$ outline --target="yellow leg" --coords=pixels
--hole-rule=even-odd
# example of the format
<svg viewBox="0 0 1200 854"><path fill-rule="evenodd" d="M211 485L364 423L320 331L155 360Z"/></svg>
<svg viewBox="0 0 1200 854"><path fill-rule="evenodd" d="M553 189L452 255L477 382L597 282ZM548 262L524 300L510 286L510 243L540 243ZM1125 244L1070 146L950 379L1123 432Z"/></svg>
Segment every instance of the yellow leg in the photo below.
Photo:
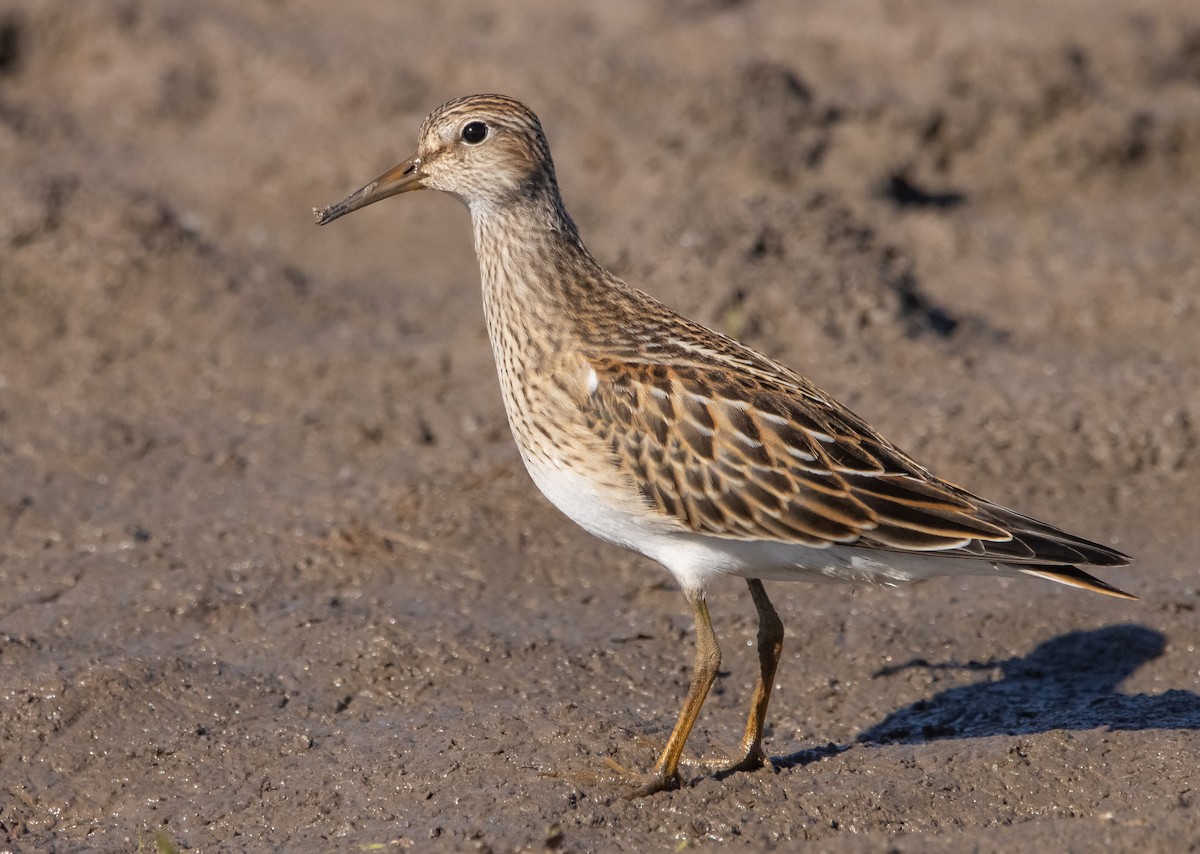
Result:
<svg viewBox="0 0 1200 854"><path fill-rule="evenodd" d="M783 624L768 597L761 581L757 579L747 579L748 586L759 617L758 650L760 669L756 683L744 735L741 744L742 758L725 770L725 773L758 769L768 761L762 747L762 737L765 719L778 663L781 655L784 632Z"/></svg>
<svg viewBox="0 0 1200 854"><path fill-rule="evenodd" d="M631 793L631 797L643 796L675 787L679 784L678 766L686 742L719 668L721 657L719 646L712 626L706 603L702 595L688 593L687 597L693 608L696 636L696 655L691 684L679 716L665 747L656 764L649 781Z"/></svg>

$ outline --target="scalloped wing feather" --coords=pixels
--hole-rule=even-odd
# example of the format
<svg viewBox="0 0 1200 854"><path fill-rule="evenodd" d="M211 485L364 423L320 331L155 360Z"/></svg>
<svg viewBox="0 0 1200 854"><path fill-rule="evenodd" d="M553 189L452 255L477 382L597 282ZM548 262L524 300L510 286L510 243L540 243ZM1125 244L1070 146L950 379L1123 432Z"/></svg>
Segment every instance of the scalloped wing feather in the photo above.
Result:
<svg viewBox="0 0 1200 854"><path fill-rule="evenodd" d="M611 449L615 460L650 504L695 532L729 539L761 539L820 547L847 543L886 551L923 552L1030 567L1030 573L1063 576L1062 567L1071 564L1124 565L1126 556L991 503L938 479L876 433L867 424L794 373L772 376L759 364L754 372L691 362L664 365L600 355L589 360L598 380L581 407L587 424ZM1077 570L1063 581L1084 586Z"/></svg>

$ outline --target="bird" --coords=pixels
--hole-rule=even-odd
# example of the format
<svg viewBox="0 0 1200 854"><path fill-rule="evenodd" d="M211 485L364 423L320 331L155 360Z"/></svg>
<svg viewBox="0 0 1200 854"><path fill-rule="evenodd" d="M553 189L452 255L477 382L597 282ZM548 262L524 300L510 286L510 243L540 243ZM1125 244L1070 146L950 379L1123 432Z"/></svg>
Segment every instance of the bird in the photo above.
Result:
<svg viewBox="0 0 1200 854"><path fill-rule="evenodd" d="M455 196L469 208L481 277L485 317L508 421L528 474L548 501L590 534L653 559L673 575L695 619L695 662L683 706L651 772L631 776L633 795L647 795L681 786L679 767L686 741L718 672L721 655L706 601L714 582L729 575L745 578L758 618L758 672L737 757L719 775L771 765L763 746L763 730L785 630L763 581L825 580L893 586L940 575L1033 576L1124 599L1135 598L1080 568L1125 566L1130 557L1004 507L937 477L798 372L739 342L687 318L606 270L585 247L562 199L546 137L535 112L511 97L491 94L455 98L432 111L420 126L414 155L332 206L312 209L319 226L393 195L431 188Z"/></svg>

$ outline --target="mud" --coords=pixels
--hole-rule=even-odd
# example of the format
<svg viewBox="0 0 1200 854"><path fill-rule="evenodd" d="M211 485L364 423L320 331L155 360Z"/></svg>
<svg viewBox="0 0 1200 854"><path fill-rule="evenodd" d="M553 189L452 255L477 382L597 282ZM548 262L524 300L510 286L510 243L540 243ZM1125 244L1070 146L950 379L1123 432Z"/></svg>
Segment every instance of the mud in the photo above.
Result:
<svg viewBox="0 0 1200 854"><path fill-rule="evenodd" d="M5 850L138 851L162 838L186 850L661 850L724 845L829 851L1196 850L1200 704L1197 560L1200 462L1200 10L1192 0L979 4L733 2L424 4L360 0L280 3L22 2L0 5L0 838ZM944 477L1137 556L1136 565L1104 576L1142 598L1130 604L1038 582L949 579L897 590L773 584L788 635L767 735L775 769L716 780L705 770L736 744L754 672L754 611L736 579L710 598L726 663L689 745L685 789L629 803L606 762L645 769L666 737L687 684L692 651L688 611L666 572L578 532L535 493L508 434L483 324L466 212L433 194L396 199L317 231L308 210L336 200L408 155L424 113L448 98L482 90L516 95L542 115L568 205L595 255L663 300L799 368Z"/></svg>

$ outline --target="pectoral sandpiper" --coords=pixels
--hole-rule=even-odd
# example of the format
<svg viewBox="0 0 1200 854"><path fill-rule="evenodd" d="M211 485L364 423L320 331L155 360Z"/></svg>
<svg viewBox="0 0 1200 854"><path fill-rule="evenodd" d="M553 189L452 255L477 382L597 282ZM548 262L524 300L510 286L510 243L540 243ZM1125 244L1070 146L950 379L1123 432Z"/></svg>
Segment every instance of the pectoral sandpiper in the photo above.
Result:
<svg viewBox="0 0 1200 854"><path fill-rule="evenodd" d="M319 225L392 195L427 188L451 193L469 207L481 274L486 319L510 425L528 472L549 501L590 533L654 559L674 575L694 613L696 660L686 701L653 771L636 790L643 795L675 786L684 745L719 667L720 653L705 600L713 581L730 574L746 578L759 618L759 672L735 770L756 769L768 761L762 747L763 724L785 633L762 580L825 580L892 585L942 574L1031 575L1114 596L1133 598L1078 568L1127 564L1126 555L1003 508L934 476L801 375L736 341L689 320L605 270L588 252L562 203L547 142L538 119L526 106L505 96L481 95L452 100L434 111L421 126L415 155L335 205L314 211Z"/></svg>

